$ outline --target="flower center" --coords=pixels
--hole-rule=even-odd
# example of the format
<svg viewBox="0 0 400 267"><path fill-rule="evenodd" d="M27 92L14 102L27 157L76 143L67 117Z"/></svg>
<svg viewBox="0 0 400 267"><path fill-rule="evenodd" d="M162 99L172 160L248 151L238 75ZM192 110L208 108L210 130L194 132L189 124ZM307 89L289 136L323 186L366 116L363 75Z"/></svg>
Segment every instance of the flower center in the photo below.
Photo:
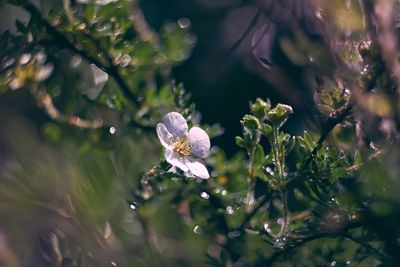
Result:
<svg viewBox="0 0 400 267"><path fill-rule="evenodd" d="M189 143L188 138L184 137L180 137L175 141L173 150L181 155L186 156L190 155L191 149L191 147Z"/></svg>

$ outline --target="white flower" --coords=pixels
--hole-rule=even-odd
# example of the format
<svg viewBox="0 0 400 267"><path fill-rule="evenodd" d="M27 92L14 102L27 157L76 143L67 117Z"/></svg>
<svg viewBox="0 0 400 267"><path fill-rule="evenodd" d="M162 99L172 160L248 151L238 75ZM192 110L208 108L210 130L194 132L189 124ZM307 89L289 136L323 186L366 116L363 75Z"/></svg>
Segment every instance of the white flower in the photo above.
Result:
<svg viewBox="0 0 400 267"><path fill-rule="evenodd" d="M176 112L171 112L166 114L162 123L158 123L156 128L158 137L161 143L165 148L165 158L167 162L176 167L177 167L186 173L205 179L209 179L209 174L206 167L198 160L206 156L210 148L210 140L208 134L202 129L198 127L192 127L188 132L188 124L182 115Z"/></svg>

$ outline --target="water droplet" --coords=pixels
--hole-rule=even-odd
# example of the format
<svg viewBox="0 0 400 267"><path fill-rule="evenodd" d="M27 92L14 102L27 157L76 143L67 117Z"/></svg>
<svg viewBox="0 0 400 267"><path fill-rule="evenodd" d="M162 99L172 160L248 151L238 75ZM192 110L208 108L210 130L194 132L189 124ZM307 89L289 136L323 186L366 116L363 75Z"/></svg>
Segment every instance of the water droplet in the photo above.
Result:
<svg viewBox="0 0 400 267"><path fill-rule="evenodd" d="M324 12L322 8L318 8L315 12L315 15L318 19L323 20L324 20L325 15Z"/></svg>
<svg viewBox="0 0 400 267"><path fill-rule="evenodd" d="M86 28L86 24L85 23L81 23L78 27L80 30L84 30Z"/></svg>
<svg viewBox="0 0 400 267"><path fill-rule="evenodd" d="M133 210L136 210L137 206L137 203L133 202L130 204L130 208Z"/></svg>
<svg viewBox="0 0 400 267"><path fill-rule="evenodd" d="M283 250L285 248L286 242L286 238L278 237L275 241L274 246L275 248Z"/></svg>
<svg viewBox="0 0 400 267"><path fill-rule="evenodd" d="M124 54L121 58L120 63L121 67L125 67L128 66L131 61L131 57L127 54Z"/></svg>
<svg viewBox="0 0 400 267"><path fill-rule="evenodd" d="M115 134L116 130L116 128L114 127L110 127L109 130L110 134L113 135Z"/></svg>
<svg viewBox="0 0 400 267"><path fill-rule="evenodd" d="M200 226L196 225L193 230L194 233L196 234L200 234L201 232Z"/></svg>
<svg viewBox="0 0 400 267"><path fill-rule="evenodd" d="M231 213L232 215L234 211L232 207L230 206L229 205L226 209L227 213L231 215Z"/></svg>
<svg viewBox="0 0 400 267"><path fill-rule="evenodd" d="M187 28L191 26L191 21L187 18L182 18L178 20L178 26L183 29Z"/></svg>
<svg viewBox="0 0 400 267"><path fill-rule="evenodd" d="M107 222L106 222L104 230L104 238L107 239L111 236L112 232L112 230L110 224Z"/></svg>
<svg viewBox="0 0 400 267"><path fill-rule="evenodd" d="M332 267L336 266L336 261L332 261L331 264Z"/></svg>
<svg viewBox="0 0 400 267"><path fill-rule="evenodd" d="M229 238L235 238L240 236L240 231L231 231L233 232L229 232L228 235Z"/></svg>
<svg viewBox="0 0 400 267"><path fill-rule="evenodd" d="M192 34L189 34L184 37L184 41L188 44L192 44L191 45L196 43L197 42L197 38L196 36Z"/></svg>
<svg viewBox="0 0 400 267"><path fill-rule="evenodd" d="M222 196L226 196L227 192L227 190L222 190L221 194Z"/></svg>
<svg viewBox="0 0 400 267"><path fill-rule="evenodd" d="M76 55L74 56L70 59L70 63L69 63L72 68L76 68L81 64L82 60L81 56Z"/></svg>
<svg viewBox="0 0 400 267"><path fill-rule="evenodd" d="M269 229L269 224L268 223L264 223L263 227L266 232L270 233L271 231L270 227Z"/></svg>
<svg viewBox="0 0 400 267"><path fill-rule="evenodd" d="M202 192L201 195L201 197L205 199L209 199L209 197L210 197L208 193L204 192Z"/></svg>

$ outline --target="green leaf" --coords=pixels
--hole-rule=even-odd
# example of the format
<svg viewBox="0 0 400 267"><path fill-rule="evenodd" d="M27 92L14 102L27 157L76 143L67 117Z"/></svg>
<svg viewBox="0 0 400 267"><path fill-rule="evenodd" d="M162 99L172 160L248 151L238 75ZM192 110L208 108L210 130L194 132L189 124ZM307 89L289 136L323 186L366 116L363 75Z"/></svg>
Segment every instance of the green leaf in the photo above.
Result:
<svg viewBox="0 0 400 267"><path fill-rule="evenodd" d="M89 21L93 20L95 18L96 14L95 4L92 2L93 3L89 3L86 7L85 13L86 17Z"/></svg>
<svg viewBox="0 0 400 267"><path fill-rule="evenodd" d="M276 107L268 112L267 117L272 123L273 125L279 128L284 124L290 115L291 114L293 113L293 110L291 106L279 103Z"/></svg>
<svg viewBox="0 0 400 267"><path fill-rule="evenodd" d="M262 166L264 164L265 160L265 155L263 147L259 144L257 144L254 155L254 164L257 166Z"/></svg>
<svg viewBox="0 0 400 267"><path fill-rule="evenodd" d="M260 123L258 119L254 116L250 115L245 115L241 121L242 125L250 130L256 130L260 127Z"/></svg>
<svg viewBox="0 0 400 267"><path fill-rule="evenodd" d="M250 108L253 114L257 116L259 119L264 118L267 114L271 107L271 105L269 101L265 101L258 97L254 103L250 103Z"/></svg>
<svg viewBox="0 0 400 267"><path fill-rule="evenodd" d="M246 147L245 146L243 138L239 137L241 136L236 136L235 139L236 145L242 148Z"/></svg>
<svg viewBox="0 0 400 267"><path fill-rule="evenodd" d="M309 151L312 151L314 147L315 146L313 137L306 131L304 131L304 141L307 146Z"/></svg>
<svg viewBox="0 0 400 267"><path fill-rule="evenodd" d="M291 152L294 147L296 143L296 138L293 136L287 144L286 147L285 152L286 150L286 155L287 155Z"/></svg>
<svg viewBox="0 0 400 267"><path fill-rule="evenodd" d="M268 138L270 138L272 133L272 129L273 130L271 126L267 124L263 123L261 126L261 132Z"/></svg>

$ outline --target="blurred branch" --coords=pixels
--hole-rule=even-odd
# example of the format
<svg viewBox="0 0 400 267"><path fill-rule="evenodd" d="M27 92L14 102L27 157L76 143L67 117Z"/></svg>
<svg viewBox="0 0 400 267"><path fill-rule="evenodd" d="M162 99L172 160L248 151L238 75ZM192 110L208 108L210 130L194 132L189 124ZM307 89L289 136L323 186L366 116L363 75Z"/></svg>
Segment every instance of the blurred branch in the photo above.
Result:
<svg viewBox="0 0 400 267"><path fill-rule="evenodd" d="M263 196L257 204L246 216L241 224L235 229L233 230L243 230L247 224L257 213L267 202L272 194L271 192L270 194Z"/></svg>
<svg viewBox="0 0 400 267"><path fill-rule="evenodd" d="M103 127L103 122L100 118L92 121L83 119L77 116L67 115L61 113L55 106L50 95L43 91L36 91L32 90L32 92L38 101L40 106L45 110L49 117L58 122L65 123L81 128L97 129Z"/></svg>
<svg viewBox="0 0 400 267"><path fill-rule="evenodd" d="M151 28L144 17L143 13L138 3L135 3L132 9L132 23L134 27L142 41L151 43L154 46L158 46L158 39L157 35Z"/></svg>
<svg viewBox="0 0 400 267"><path fill-rule="evenodd" d="M22 0L21 7L24 9L39 21L46 29L50 36L52 36L55 42L59 47L66 48L78 54L88 61L94 64L99 68L106 72L115 79L120 88L125 96L132 102L138 106L140 104L136 97L130 90L128 86L125 82L121 76L119 72L118 66L112 64L112 60L108 55L107 59L109 65L107 66L98 59L92 56L84 50L69 40L60 32L44 18L42 17L41 13L34 4L27 0Z"/></svg>
<svg viewBox="0 0 400 267"><path fill-rule="evenodd" d="M348 234L346 234L345 237L346 238L359 245L365 248L377 256L379 259L384 260L386 257L378 250L371 245L367 243L360 241Z"/></svg>
<svg viewBox="0 0 400 267"><path fill-rule="evenodd" d="M248 26L241 36L233 45L228 51L225 56L225 60L229 58L238 48L256 24L258 20L262 13L261 7L260 9L259 7L256 13Z"/></svg>
<svg viewBox="0 0 400 267"><path fill-rule="evenodd" d="M288 253L294 249L303 246L303 245L315 240L323 238L334 238L343 237L349 230L367 225L370 221L363 221L359 220L361 221L356 221L348 224L339 231L333 231L321 232L299 239L297 239L295 243L291 246L288 247L283 250L278 251L274 253L268 258L266 266L269 266L274 262L282 255Z"/></svg>
<svg viewBox="0 0 400 267"><path fill-rule="evenodd" d="M374 8L374 13L379 32L377 36L377 40L381 48L382 57L386 63L388 68L392 73L396 80L396 86L399 94L400 92L400 65L398 61L398 54L397 45L398 47L397 37L393 30L393 16L396 9L395 5L396 5L395 1L376 1Z"/></svg>

